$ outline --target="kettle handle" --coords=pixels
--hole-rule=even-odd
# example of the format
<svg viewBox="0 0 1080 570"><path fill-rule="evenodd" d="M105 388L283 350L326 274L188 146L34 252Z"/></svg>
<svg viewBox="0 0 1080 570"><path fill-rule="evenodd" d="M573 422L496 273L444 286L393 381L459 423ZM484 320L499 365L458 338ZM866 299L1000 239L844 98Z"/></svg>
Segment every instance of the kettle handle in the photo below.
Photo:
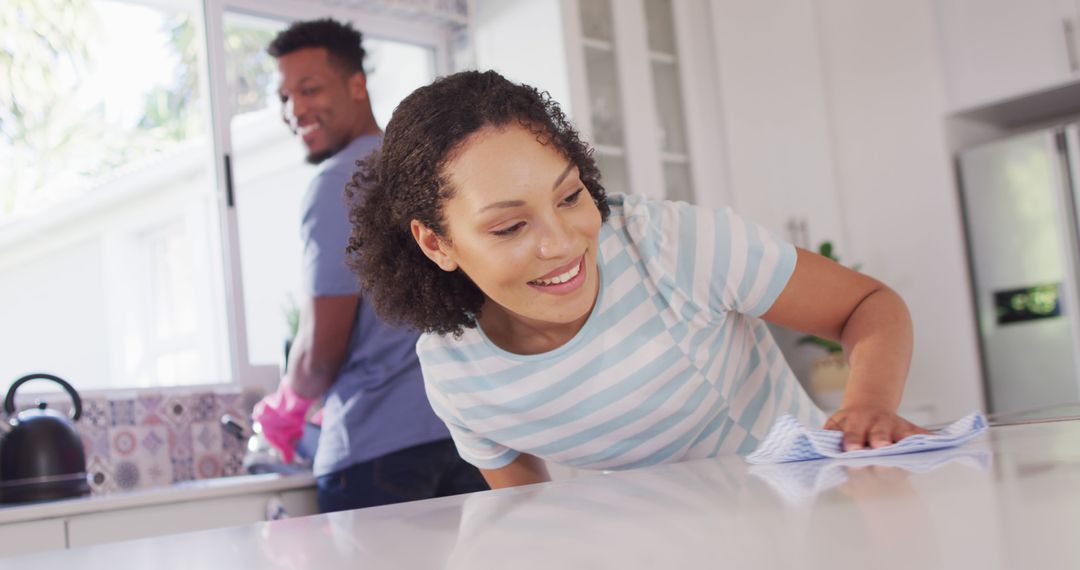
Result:
<svg viewBox="0 0 1080 570"><path fill-rule="evenodd" d="M71 421L76 421L81 417L82 409L82 404L80 396L74 388L66 381L54 375L45 373L32 373L18 379L12 384L7 393L4 403L4 410L9 417L15 414L15 394L18 387L26 382L37 379L43 379L50 380L58 384L66 391L73 401L73 407L71 417Z"/></svg>

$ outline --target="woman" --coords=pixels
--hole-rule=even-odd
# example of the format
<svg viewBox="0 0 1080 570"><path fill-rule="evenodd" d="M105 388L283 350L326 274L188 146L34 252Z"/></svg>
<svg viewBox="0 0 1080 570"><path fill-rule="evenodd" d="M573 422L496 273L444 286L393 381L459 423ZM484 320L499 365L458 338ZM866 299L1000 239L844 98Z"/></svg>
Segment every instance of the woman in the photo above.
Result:
<svg viewBox="0 0 1080 570"><path fill-rule="evenodd" d="M638 197L606 196L590 151L549 96L490 72L462 72L415 91L398 106L389 124L381 150L364 164L347 191L353 200L350 261L383 319L408 324L425 331L417 346L430 402L450 430L461 456L481 469L492 488L547 481L543 459L585 469L619 469L731 453L751 453L777 416L790 412L806 423L844 431L846 448L881 447L922 430L896 415L913 347L910 318L901 298L880 282L780 241L728 211L715 212L682 203L646 201ZM853 370L842 408L826 420L798 384L761 319L842 342Z"/></svg>

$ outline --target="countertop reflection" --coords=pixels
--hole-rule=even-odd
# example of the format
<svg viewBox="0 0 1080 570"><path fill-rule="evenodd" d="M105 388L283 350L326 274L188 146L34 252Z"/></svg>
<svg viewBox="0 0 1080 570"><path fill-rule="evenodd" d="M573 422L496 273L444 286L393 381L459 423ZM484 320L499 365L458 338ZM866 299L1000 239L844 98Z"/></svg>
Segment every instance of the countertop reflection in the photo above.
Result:
<svg viewBox="0 0 1080 570"><path fill-rule="evenodd" d="M442 568L480 570L488 568L837 568L1080 567L1080 421L992 427L985 437L959 448L875 461L792 463L782 469L755 469L736 458L703 460L476 494L0 560L0 567L148 568Z"/></svg>

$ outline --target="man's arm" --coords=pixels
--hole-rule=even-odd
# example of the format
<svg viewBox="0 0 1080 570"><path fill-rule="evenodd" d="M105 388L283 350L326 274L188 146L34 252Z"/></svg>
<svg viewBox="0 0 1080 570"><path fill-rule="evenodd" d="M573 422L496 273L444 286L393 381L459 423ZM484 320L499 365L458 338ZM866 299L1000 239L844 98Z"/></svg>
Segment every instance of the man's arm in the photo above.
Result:
<svg viewBox="0 0 1080 570"><path fill-rule="evenodd" d="M495 489L551 481L544 461L530 454L521 454L506 466L496 469L480 469L481 473L490 487Z"/></svg>
<svg viewBox="0 0 1080 570"><path fill-rule="evenodd" d="M288 367L282 382L302 397L313 400L322 396L333 383L347 354L349 341L354 323L359 296L354 295L323 296L310 299L302 309L299 330L290 350Z"/></svg>

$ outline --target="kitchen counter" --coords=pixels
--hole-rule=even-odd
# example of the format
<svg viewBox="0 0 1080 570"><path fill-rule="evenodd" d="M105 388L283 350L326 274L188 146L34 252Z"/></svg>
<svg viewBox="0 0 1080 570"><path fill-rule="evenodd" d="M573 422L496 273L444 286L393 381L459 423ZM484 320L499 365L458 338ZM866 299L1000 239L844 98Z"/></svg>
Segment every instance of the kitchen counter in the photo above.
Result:
<svg viewBox="0 0 1080 570"><path fill-rule="evenodd" d="M20 505L0 505L0 525L88 513L175 503L185 501L200 500L247 494L281 491L313 487L315 483L313 475L309 472L289 475L269 474L239 476L190 481L151 489Z"/></svg>
<svg viewBox="0 0 1080 570"><path fill-rule="evenodd" d="M480 570L491 568L829 568L1080 568L1080 420L992 427L984 437L959 448L876 460L876 464L824 461L753 467L734 457L689 462L454 497L3 559L0 568L284 568L442 568Z"/></svg>

